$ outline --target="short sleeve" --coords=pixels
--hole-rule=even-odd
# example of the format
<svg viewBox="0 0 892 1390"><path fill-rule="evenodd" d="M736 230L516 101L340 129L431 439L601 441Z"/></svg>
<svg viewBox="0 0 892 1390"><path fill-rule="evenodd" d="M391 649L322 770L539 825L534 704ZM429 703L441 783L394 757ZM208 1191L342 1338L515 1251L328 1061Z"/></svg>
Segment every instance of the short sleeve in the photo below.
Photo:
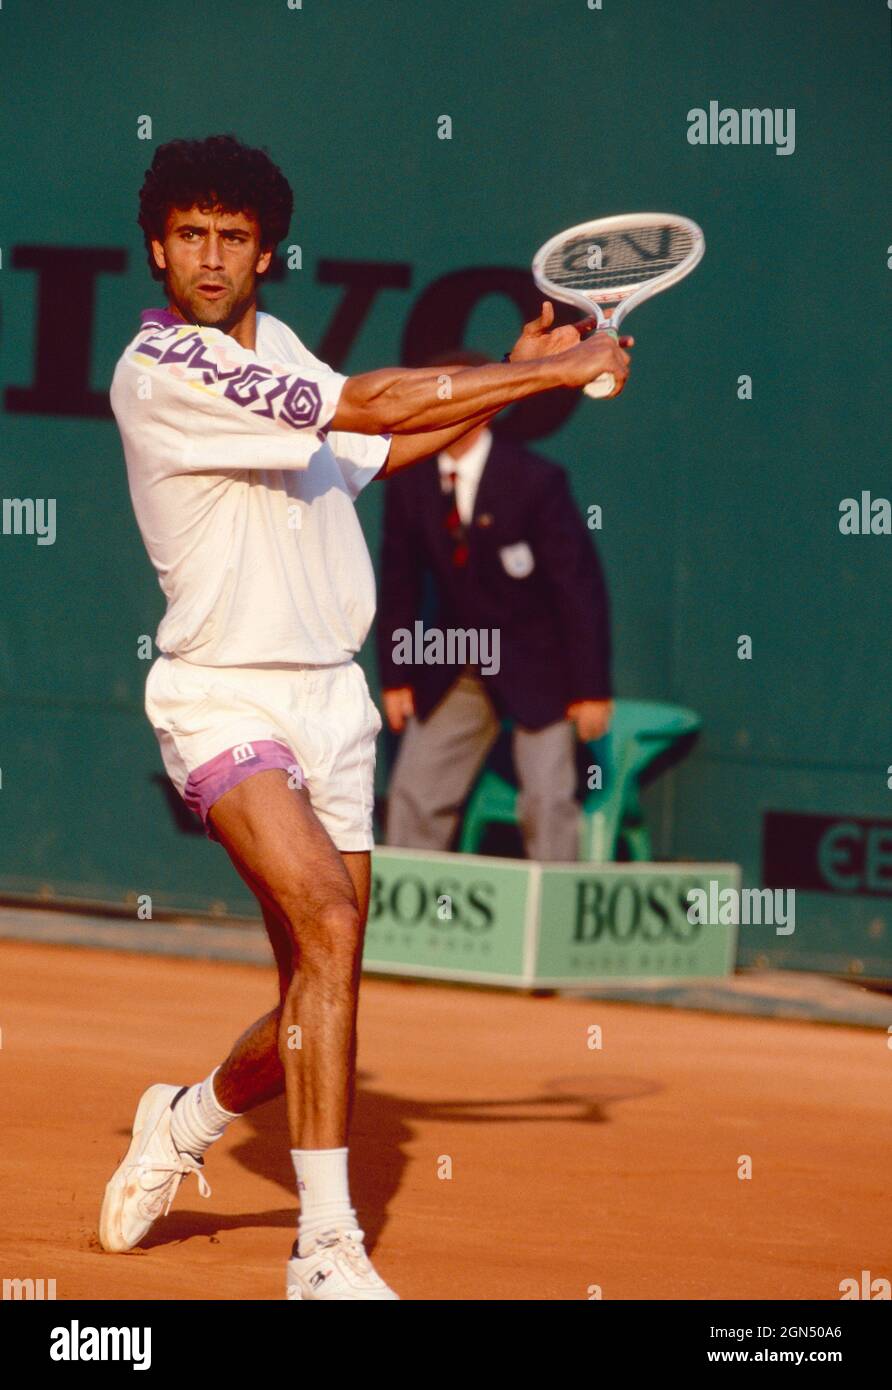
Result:
<svg viewBox="0 0 892 1390"><path fill-rule="evenodd" d="M356 498L365 486L377 476L386 462L390 449L392 436L388 434L376 436L339 431L329 431L325 437L338 462L343 478L352 498Z"/></svg>
<svg viewBox="0 0 892 1390"><path fill-rule="evenodd" d="M154 433L184 470L282 468L305 468L335 413L346 378L322 365L266 362L218 330L184 324L177 327L155 327L138 335L120 361L126 376L116 375L113 403L116 412ZM148 382L148 390L136 389L141 378Z"/></svg>

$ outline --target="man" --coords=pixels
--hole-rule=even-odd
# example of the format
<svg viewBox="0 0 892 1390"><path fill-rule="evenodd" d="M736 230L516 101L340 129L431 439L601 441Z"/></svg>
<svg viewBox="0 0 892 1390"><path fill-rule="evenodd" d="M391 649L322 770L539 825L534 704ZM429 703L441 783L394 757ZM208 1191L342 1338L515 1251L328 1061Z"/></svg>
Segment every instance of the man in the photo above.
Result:
<svg viewBox="0 0 892 1390"><path fill-rule="evenodd" d="M231 135L172 142L158 148L140 193L140 216L151 274L164 285L167 308L144 311L140 328L117 364L110 397L122 437L136 519L168 602L146 688L146 708L174 784L258 898L278 968L279 1003L235 1042L228 1057L204 1080L190 1087L151 1085L138 1104L130 1149L107 1186L100 1217L100 1238L106 1250L128 1251L168 1209L184 1176L194 1171L204 1196L203 1153L234 1118L284 1091L300 1205L298 1237L286 1272L290 1299L396 1299L369 1262L348 1190L347 1145L355 1073L357 995L369 889L374 741L381 724L355 659L374 613L373 573L352 503L363 486L438 450L512 401L555 387L576 389L609 369L623 386L630 359L606 334L579 339L592 325L550 332L551 306L523 332L512 364L456 371L445 393L431 371L385 368L347 379L316 359L285 324L256 309L257 289L290 222L293 195L286 179L263 151L245 148Z"/></svg>
<svg viewBox="0 0 892 1390"><path fill-rule="evenodd" d="M597 555L559 467L529 451L493 438L485 423L474 427L439 453L396 479L385 500L378 643L384 710L391 729L403 735L388 793L387 844L444 851L452 847L461 809L482 764L499 735L503 717L511 720L520 825L527 856L542 861L572 861L578 857L579 813L575 735L588 742L605 734L611 716L607 593ZM402 633L416 629L425 574L433 575L439 608L433 631L473 636L486 659L464 665L466 643L452 642L457 661L403 663ZM490 360L481 354L462 350L437 358L427 365L482 366Z"/></svg>

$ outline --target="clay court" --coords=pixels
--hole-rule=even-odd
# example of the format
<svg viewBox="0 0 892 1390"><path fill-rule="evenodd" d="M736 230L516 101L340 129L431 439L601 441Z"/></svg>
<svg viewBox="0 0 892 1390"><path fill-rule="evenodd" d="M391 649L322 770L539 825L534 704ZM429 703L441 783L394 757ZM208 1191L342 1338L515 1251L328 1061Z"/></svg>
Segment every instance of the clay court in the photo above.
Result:
<svg viewBox="0 0 892 1390"><path fill-rule="evenodd" d="M351 1146L351 1188L376 1266L407 1300L586 1300L598 1285L604 1299L838 1299L840 1280L888 1265L890 1051L883 1030L739 1017L366 978L360 997L359 1083ZM283 1108L275 1101L233 1126L207 1157L212 1197L200 1200L194 1180L184 1183L170 1216L153 1230L145 1247L128 1255L104 1254L94 1229L104 1184L123 1150L136 1099L148 1082L193 1080L206 1075L241 1027L273 1005L273 973L253 966L0 941L3 995L1 1276L56 1279L57 1299L279 1299L297 1209ZM752 1180L737 1178L740 1155L752 1156ZM592 1024L602 1029L602 1049L587 1046ZM439 1177L449 1157L452 1179Z"/></svg>

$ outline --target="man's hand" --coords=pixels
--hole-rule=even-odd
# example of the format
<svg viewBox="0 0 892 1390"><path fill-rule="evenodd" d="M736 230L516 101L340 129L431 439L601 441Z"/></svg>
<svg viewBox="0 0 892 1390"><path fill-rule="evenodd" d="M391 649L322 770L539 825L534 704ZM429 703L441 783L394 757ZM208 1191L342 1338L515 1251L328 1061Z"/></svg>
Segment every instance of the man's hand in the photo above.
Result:
<svg viewBox="0 0 892 1390"><path fill-rule="evenodd" d="M566 717L575 723L578 739L583 742L594 742L601 738L609 729L613 713L613 700L586 700L573 703L567 707Z"/></svg>
<svg viewBox="0 0 892 1390"><path fill-rule="evenodd" d="M573 324L552 328L554 320L554 305L549 301L543 301L541 314L538 318L525 324L522 331L509 356L509 361L516 362L550 356L574 348L596 328L596 318L592 316L580 320ZM620 345L625 348L634 346L634 338L620 338Z"/></svg>
<svg viewBox="0 0 892 1390"><path fill-rule="evenodd" d="M623 345L631 346L633 341L628 338L615 339L606 332L592 333L585 341L561 354L561 365L566 371L563 384L568 387L582 387L607 372L615 377L615 386L608 399L618 396L624 388L629 372L631 360Z"/></svg>
<svg viewBox="0 0 892 1390"><path fill-rule="evenodd" d="M415 714L413 690L410 686L382 691L382 700L386 719L391 732L400 733L404 730L408 718Z"/></svg>

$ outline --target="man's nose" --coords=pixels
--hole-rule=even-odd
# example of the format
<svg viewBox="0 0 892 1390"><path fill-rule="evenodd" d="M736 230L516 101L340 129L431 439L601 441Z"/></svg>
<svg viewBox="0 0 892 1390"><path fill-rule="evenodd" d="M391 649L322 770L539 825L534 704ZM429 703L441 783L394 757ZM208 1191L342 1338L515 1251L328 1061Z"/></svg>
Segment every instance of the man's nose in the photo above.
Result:
<svg viewBox="0 0 892 1390"><path fill-rule="evenodd" d="M203 268L214 268L222 265L222 238L211 230L206 237L205 254L202 261Z"/></svg>

